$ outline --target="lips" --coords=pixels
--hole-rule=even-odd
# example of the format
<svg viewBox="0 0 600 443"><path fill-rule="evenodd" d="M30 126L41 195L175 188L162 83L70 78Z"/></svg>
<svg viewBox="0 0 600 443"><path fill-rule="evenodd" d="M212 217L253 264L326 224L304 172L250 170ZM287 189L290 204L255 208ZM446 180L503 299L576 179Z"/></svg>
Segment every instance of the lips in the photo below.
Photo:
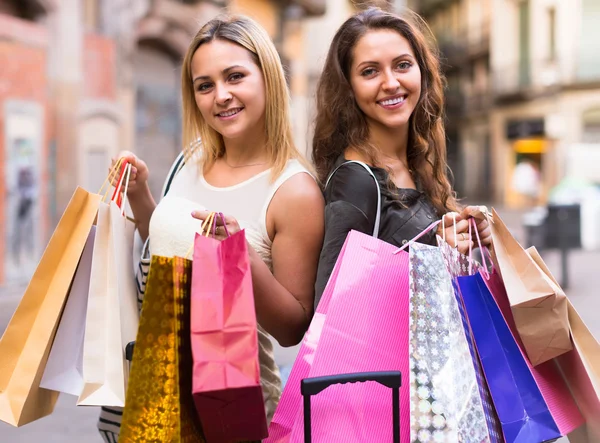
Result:
<svg viewBox="0 0 600 443"><path fill-rule="evenodd" d="M237 114L243 110L245 108L241 107L235 107L237 108L232 108L221 112L215 115L218 117L225 118L231 117Z"/></svg>

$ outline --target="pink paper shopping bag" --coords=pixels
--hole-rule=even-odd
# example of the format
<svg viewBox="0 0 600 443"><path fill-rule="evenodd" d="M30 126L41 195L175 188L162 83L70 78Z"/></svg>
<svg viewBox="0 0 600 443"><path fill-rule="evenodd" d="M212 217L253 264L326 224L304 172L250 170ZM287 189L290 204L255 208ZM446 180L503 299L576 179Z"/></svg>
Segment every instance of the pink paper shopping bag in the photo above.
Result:
<svg viewBox="0 0 600 443"><path fill-rule="evenodd" d="M251 273L245 234L243 230L222 241L197 234L195 242L192 275L191 313L191 341L193 360L193 383L192 390L197 411L208 443L222 443L246 440L259 440L267 436L266 416L261 386L258 356L258 338Z"/></svg>
<svg viewBox="0 0 600 443"><path fill-rule="evenodd" d="M331 303L341 264L344 260L346 247L353 237L349 236L344 244L308 330L304 337L302 344L289 376L275 413L269 427L269 436L263 443L281 443L288 442L297 416L302 412L303 400L300 389L300 384L302 379L308 378L316 349L318 345L329 307Z"/></svg>
<svg viewBox="0 0 600 443"><path fill-rule="evenodd" d="M390 244L358 232L350 231L333 290L332 297L309 376L314 377L361 372L400 371L402 375L400 409L401 441L408 442L410 437L409 372L408 346L409 340L409 282L408 253L403 251L396 254L397 248ZM312 399L312 435L315 442L339 443L362 442L393 442L393 430L392 401L389 389L372 381L362 384L332 386ZM290 442L299 443L304 441L302 413L297 413Z"/></svg>

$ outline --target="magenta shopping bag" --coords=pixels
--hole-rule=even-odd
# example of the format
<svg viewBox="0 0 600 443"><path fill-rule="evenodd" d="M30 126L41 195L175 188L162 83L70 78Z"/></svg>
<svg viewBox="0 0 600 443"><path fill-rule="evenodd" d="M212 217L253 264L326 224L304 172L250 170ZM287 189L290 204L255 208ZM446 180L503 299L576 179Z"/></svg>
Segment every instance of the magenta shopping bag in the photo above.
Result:
<svg viewBox="0 0 600 443"><path fill-rule="evenodd" d="M408 442L410 438L410 401L408 377L409 371L408 345L409 339L409 286L408 253L404 251L399 252L395 246L352 230L348 236L331 297L326 320L321 333L309 376L314 377L361 372L400 371L402 375L402 385L400 393L400 413L401 441ZM361 384L332 386L315 397L312 402L312 435L315 442L341 443L358 442L391 442L393 438L393 415L390 406L391 398L389 389L372 381ZM303 414L297 413L290 441L296 443L304 442ZM299 390L292 380L287 384Z"/></svg>
<svg viewBox="0 0 600 443"><path fill-rule="evenodd" d="M320 338L339 273L340 265L344 260L346 248L350 237L349 235L344 244L310 325L306 333L272 420L269 427L269 436L263 443L288 442L290 437L296 418L302 411L303 399L300 390L301 381L309 376L310 370Z"/></svg>

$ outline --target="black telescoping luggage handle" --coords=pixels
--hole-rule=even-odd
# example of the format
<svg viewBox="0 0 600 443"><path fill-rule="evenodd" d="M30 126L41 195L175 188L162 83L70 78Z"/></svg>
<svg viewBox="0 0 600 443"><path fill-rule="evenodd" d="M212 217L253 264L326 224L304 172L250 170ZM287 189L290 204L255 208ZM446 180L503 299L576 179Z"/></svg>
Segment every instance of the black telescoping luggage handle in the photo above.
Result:
<svg viewBox="0 0 600 443"><path fill-rule="evenodd" d="M382 385L392 389L393 417L393 439L394 443L400 443L400 409L399 404L401 380L401 373L398 371L390 371L388 372L372 372L345 374L304 379L301 382L301 393L304 398L304 439L305 443L311 443L312 439L311 434L311 396L318 394L330 386L339 384L354 383L361 383L369 381L374 381Z"/></svg>

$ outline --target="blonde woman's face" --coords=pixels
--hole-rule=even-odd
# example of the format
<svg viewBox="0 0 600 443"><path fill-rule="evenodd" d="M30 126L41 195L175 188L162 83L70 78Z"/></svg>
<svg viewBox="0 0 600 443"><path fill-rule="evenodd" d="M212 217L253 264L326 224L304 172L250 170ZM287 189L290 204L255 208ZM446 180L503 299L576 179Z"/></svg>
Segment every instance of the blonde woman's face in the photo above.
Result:
<svg viewBox="0 0 600 443"><path fill-rule="evenodd" d="M367 118L369 125L381 125L387 128L398 128L408 124L410 118L419 100L421 92L421 72L412 48L408 40L394 30L371 30L359 39L354 49L353 58L350 74L350 81L356 102Z"/></svg>
<svg viewBox="0 0 600 443"><path fill-rule="evenodd" d="M264 133L265 99L265 88L263 76L261 71L254 61L251 53L241 46L227 41L217 40L200 46L192 57L191 68L196 104L207 124L222 135L225 140L245 138L253 140L253 134Z"/></svg>

